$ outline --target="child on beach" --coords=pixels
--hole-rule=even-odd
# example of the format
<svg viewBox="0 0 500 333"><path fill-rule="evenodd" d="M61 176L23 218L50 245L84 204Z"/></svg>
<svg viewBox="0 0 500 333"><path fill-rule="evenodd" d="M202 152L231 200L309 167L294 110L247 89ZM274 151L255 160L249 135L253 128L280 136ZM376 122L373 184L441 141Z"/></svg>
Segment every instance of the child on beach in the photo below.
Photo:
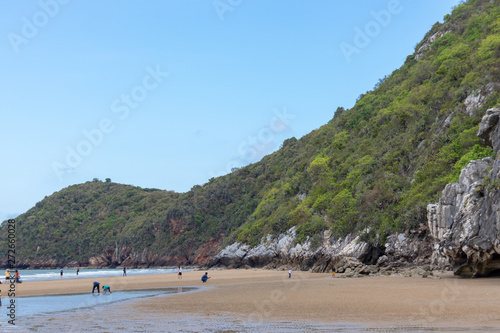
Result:
<svg viewBox="0 0 500 333"><path fill-rule="evenodd" d="M5 283L9 283L10 275L10 271L8 268L5 273Z"/></svg>
<svg viewBox="0 0 500 333"><path fill-rule="evenodd" d="M291 277L292 272L291 268L288 272L289 276L290 279Z"/></svg>
<svg viewBox="0 0 500 333"><path fill-rule="evenodd" d="M206 281L212 277L208 277L208 272L207 272L202 276L201 280L203 283L208 282Z"/></svg>
<svg viewBox="0 0 500 333"><path fill-rule="evenodd" d="M63 278L63 269L61 269L60 272L60 278Z"/></svg>
<svg viewBox="0 0 500 333"><path fill-rule="evenodd" d="M110 289L110 286L109 285L105 285L103 288L103 294L106 294L108 291L110 295L112 293Z"/></svg>
<svg viewBox="0 0 500 333"><path fill-rule="evenodd" d="M178 279L182 279L182 269L180 265L178 268Z"/></svg>
<svg viewBox="0 0 500 333"><path fill-rule="evenodd" d="M93 284L92 295L94 295L94 292L96 288L99 295L100 293L100 282L96 281L94 281Z"/></svg>
<svg viewBox="0 0 500 333"><path fill-rule="evenodd" d="M76 276L78 279L79 271L79 267L76 272Z"/></svg>

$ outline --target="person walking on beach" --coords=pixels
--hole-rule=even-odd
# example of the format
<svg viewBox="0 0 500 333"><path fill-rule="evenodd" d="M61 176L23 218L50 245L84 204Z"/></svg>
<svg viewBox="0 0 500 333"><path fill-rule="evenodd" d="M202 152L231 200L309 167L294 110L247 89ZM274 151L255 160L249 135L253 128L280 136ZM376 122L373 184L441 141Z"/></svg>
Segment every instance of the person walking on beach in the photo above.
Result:
<svg viewBox="0 0 500 333"><path fill-rule="evenodd" d="M108 291L110 295L112 293L110 289L110 286L109 285L105 285L103 288L103 294L106 294Z"/></svg>
<svg viewBox="0 0 500 333"><path fill-rule="evenodd" d="M289 275L288 278L291 278L292 271L293 270L289 269L288 274Z"/></svg>
<svg viewBox="0 0 500 333"><path fill-rule="evenodd" d="M61 269L60 272L60 278L63 278L63 269Z"/></svg>
<svg viewBox="0 0 500 333"><path fill-rule="evenodd" d="M92 295L94 295L94 292L96 288L99 295L100 293L100 282L96 281L94 281L93 284Z"/></svg>
<svg viewBox="0 0 500 333"><path fill-rule="evenodd" d="M10 271L8 268L5 273L5 283L9 283L10 275Z"/></svg>
<svg viewBox="0 0 500 333"><path fill-rule="evenodd" d="M335 278L335 274L336 272L335 267L332 267L332 278Z"/></svg>
<svg viewBox="0 0 500 333"><path fill-rule="evenodd" d="M207 272L202 276L201 281L204 283L206 283L208 279L212 278L208 276L208 272Z"/></svg>
<svg viewBox="0 0 500 333"><path fill-rule="evenodd" d="M182 269L180 265L179 264L178 271L178 279L182 279Z"/></svg>
<svg viewBox="0 0 500 333"><path fill-rule="evenodd" d="M126 266L124 266L123 271L123 276L127 276L126 270Z"/></svg>
<svg viewBox="0 0 500 333"><path fill-rule="evenodd" d="M79 267L76 272L76 276L78 279L79 271Z"/></svg>

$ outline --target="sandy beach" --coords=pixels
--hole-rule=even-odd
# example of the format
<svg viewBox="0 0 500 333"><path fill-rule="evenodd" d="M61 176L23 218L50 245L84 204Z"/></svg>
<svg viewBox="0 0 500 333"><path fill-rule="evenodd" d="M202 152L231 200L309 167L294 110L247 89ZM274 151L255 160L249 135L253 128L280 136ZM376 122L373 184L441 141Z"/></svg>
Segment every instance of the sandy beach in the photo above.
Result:
<svg viewBox="0 0 500 333"><path fill-rule="evenodd" d="M286 271L256 270L209 270L210 279L204 284L199 281L203 272L197 271L184 272L182 281L178 279L176 274L164 274L103 278L99 280L102 284L110 284L112 291L169 287L204 287L199 291L138 300L116 305L133 320L134 313L140 309L140 316L183 316L221 317L228 316L251 322L280 321L306 321L324 323L363 323L386 326L410 325L421 327L500 327L500 317L497 310L500 306L500 278L464 279L455 277L450 273L444 274L441 279L393 277L341 278L332 278L330 274L319 274L294 271L290 280ZM16 285L18 296L26 296L73 293L90 293L93 279L62 280L31 282Z"/></svg>

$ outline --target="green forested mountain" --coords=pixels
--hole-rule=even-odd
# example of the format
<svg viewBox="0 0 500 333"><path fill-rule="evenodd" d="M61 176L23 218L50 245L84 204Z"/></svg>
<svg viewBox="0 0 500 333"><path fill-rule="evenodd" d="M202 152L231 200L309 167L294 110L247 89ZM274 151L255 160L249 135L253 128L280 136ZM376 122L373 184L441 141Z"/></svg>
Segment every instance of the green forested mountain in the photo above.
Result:
<svg viewBox="0 0 500 333"><path fill-rule="evenodd" d="M318 239L321 231L328 229L335 237L370 228L365 237L374 241L376 234L383 236L395 231L408 230L426 221L426 205L436 200L446 184L457 179L460 170L471 160L492 155L492 150L482 144L476 136L480 120L487 108L496 107L500 102L500 0L471 0L458 6L442 22L434 25L401 67L380 81L374 89L361 95L353 108L345 110L339 106L329 123L299 139L291 138L285 141L279 151L265 157L259 162L214 179L183 194L102 182L89 182L68 187L44 199L17 219L18 258L37 259L85 260L116 246L125 246L137 252L145 250L188 263L202 263L226 244L237 241L256 245L264 235L281 233L297 225L298 242L308 236ZM0 244L6 248L5 230L0 233Z"/></svg>

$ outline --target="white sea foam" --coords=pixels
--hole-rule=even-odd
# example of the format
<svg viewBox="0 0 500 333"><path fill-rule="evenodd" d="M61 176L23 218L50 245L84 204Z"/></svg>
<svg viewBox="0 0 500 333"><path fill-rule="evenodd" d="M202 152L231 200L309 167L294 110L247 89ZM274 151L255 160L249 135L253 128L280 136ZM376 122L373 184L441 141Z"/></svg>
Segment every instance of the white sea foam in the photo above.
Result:
<svg viewBox="0 0 500 333"><path fill-rule="evenodd" d="M34 281L55 280L60 279L60 270L19 270L20 275L22 282ZM123 269L85 269L81 268L79 272L78 278L95 278L119 276L123 276ZM177 269L155 268L140 268L134 269L127 269L127 275L133 276L134 275L161 274L167 274L176 273ZM63 272L63 279L75 279L77 278L75 269L65 269ZM188 269L183 271L189 271Z"/></svg>

